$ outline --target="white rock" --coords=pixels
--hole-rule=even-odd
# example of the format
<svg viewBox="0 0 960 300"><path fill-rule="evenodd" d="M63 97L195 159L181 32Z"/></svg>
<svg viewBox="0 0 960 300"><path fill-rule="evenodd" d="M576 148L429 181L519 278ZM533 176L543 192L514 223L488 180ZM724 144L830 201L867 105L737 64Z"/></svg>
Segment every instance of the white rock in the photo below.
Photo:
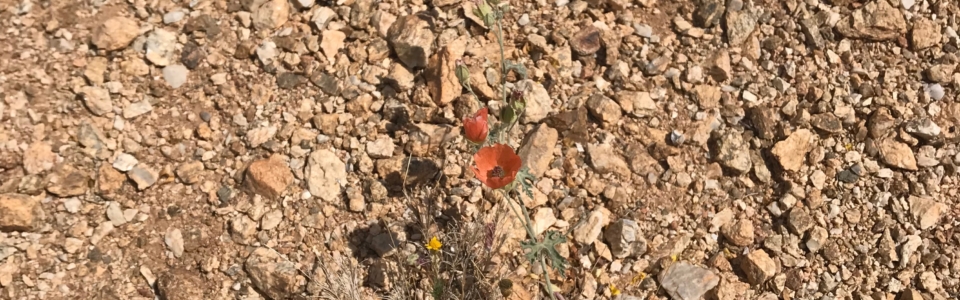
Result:
<svg viewBox="0 0 960 300"><path fill-rule="evenodd" d="M309 8L313 6L315 4L315 0L295 0L294 3L298 8L303 9Z"/></svg>
<svg viewBox="0 0 960 300"><path fill-rule="evenodd" d="M324 149L320 149L311 153L308 159L305 176L310 193L321 198L323 201L334 201L340 198L341 191L341 183L346 183L346 167L343 161L334 152Z"/></svg>
<svg viewBox="0 0 960 300"><path fill-rule="evenodd" d="M138 163L137 158L129 154L125 153L120 153L116 158L113 163L113 167L119 171L126 172L134 168Z"/></svg>
<svg viewBox="0 0 960 300"><path fill-rule="evenodd" d="M174 256L178 258L182 256L184 251L184 243L182 234L179 229L173 228L175 229L170 230L165 234L164 241L165 244L170 251L173 252Z"/></svg>
<svg viewBox="0 0 960 300"><path fill-rule="evenodd" d="M265 127L261 127L252 129L246 132L246 137L247 141L250 147L254 148L258 147L272 138L276 135L277 131L277 127L273 126L269 126Z"/></svg>
<svg viewBox="0 0 960 300"><path fill-rule="evenodd" d="M117 202L110 202L107 206L106 214L108 219L116 228L126 223L127 221L120 206Z"/></svg>
<svg viewBox="0 0 960 300"><path fill-rule="evenodd" d="M176 89L180 87L186 83L189 70L185 66L178 64L170 65L164 68L162 72L164 79L172 88Z"/></svg>
<svg viewBox="0 0 960 300"><path fill-rule="evenodd" d="M322 31L326 29L327 24L332 20L337 17L337 13L330 8L325 6L320 6L314 10L312 15L311 22L313 22L317 29Z"/></svg>
<svg viewBox="0 0 960 300"><path fill-rule="evenodd" d="M75 213L79 212L79 211L82 206L82 202L79 198L73 197L75 198L71 198L64 200L63 207L70 213Z"/></svg>
<svg viewBox="0 0 960 300"><path fill-rule="evenodd" d="M145 42L146 58L151 62L159 66L168 66L175 58L174 54L176 50L177 38L175 33L162 29L155 29L149 34L148 34Z"/></svg>
<svg viewBox="0 0 960 300"><path fill-rule="evenodd" d="M152 111L153 108L149 101L145 100L140 101L132 103L123 109L123 118L128 119L134 118L149 112Z"/></svg>
<svg viewBox="0 0 960 300"><path fill-rule="evenodd" d="M281 210L273 210L263 215L261 219L261 223L260 228L262 230L270 230L276 228L280 224L283 219L283 214Z"/></svg>
<svg viewBox="0 0 960 300"><path fill-rule="evenodd" d="M98 225L91 236L90 239L91 244L95 246L105 237L111 233L114 229L112 222L106 221L108 222L103 222Z"/></svg>
<svg viewBox="0 0 960 300"><path fill-rule="evenodd" d="M221 85L225 83L226 83L226 78L227 74L225 73L219 73L211 76L211 82L215 85Z"/></svg>
<svg viewBox="0 0 960 300"><path fill-rule="evenodd" d="M167 12L169 13L164 14L163 19L164 24L170 24L175 23L180 21L185 17L185 13L182 11L176 10L178 11Z"/></svg>
<svg viewBox="0 0 960 300"><path fill-rule="evenodd" d="M81 88L80 92L83 96L87 108L95 115L100 116L113 111L113 105L108 90L102 88L90 86Z"/></svg>
<svg viewBox="0 0 960 300"><path fill-rule="evenodd" d="M392 138L388 136L382 136L377 139L373 141L368 141L366 144L366 150L369 156L374 159L385 158L391 157L396 148Z"/></svg>
<svg viewBox="0 0 960 300"><path fill-rule="evenodd" d="M271 65L278 54L277 47L275 43L271 41L266 41L259 46L256 50L256 55L263 65Z"/></svg>

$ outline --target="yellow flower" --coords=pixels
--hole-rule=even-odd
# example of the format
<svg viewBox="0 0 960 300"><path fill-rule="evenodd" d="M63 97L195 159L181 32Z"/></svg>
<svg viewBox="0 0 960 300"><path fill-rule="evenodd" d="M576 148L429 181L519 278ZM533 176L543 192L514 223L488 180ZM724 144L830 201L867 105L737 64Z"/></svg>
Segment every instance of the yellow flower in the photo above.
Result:
<svg viewBox="0 0 960 300"><path fill-rule="evenodd" d="M679 255L677 254L672 254L670 257L673 262L675 262L679 260Z"/></svg>
<svg viewBox="0 0 960 300"><path fill-rule="evenodd" d="M631 281L631 285L635 285L640 283L646 278L647 274L643 272L639 272L636 276L633 277Z"/></svg>
<svg viewBox="0 0 960 300"><path fill-rule="evenodd" d="M428 250L438 251L442 248L442 244L439 239L435 236L433 236L425 246Z"/></svg>
<svg viewBox="0 0 960 300"><path fill-rule="evenodd" d="M612 296L617 296L621 294L621 292L614 284L610 284L609 288Z"/></svg>

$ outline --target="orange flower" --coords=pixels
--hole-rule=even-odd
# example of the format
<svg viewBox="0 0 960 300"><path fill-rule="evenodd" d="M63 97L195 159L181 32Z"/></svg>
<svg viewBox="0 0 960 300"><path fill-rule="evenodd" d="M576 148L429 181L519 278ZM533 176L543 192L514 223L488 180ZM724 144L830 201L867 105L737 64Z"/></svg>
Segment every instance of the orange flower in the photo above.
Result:
<svg viewBox="0 0 960 300"><path fill-rule="evenodd" d="M514 151L511 147L503 144L494 144L494 145L483 147L474 155L475 165L472 169L479 180L492 189L497 189L508 185L514 181L522 163L521 159Z"/></svg>
<svg viewBox="0 0 960 300"><path fill-rule="evenodd" d="M476 112L473 116L464 118L463 123L466 138L475 143L482 144L485 140L488 134L489 129L488 122L488 108L485 107Z"/></svg>

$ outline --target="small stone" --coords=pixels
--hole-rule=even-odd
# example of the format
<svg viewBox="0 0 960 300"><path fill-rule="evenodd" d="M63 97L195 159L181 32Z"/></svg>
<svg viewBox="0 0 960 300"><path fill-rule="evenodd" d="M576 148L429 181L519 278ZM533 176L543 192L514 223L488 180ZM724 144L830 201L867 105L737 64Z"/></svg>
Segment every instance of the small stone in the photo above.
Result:
<svg viewBox="0 0 960 300"><path fill-rule="evenodd" d="M834 114L830 113L824 113L811 116L811 125L818 129L822 130L828 133L835 134L842 132L843 128L840 120Z"/></svg>
<svg viewBox="0 0 960 300"><path fill-rule="evenodd" d="M125 17L113 17L96 27L93 31L91 41L97 48L108 51L112 51L127 47L139 34L140 25L135 20Z"/></svg>
<svg viewBox="0 0 960 300"><path fill-rule="evenodd" d="M921 288L930 292L937 292L942 286L940 281L934 272L927 271L920 274L919 278L920 280L920 284Z"/></svg>
<svg viewBox="0 0 960 300"><path fill-rule="evenodd" d="M401 64L395 63L391 66L389 74L387 78L390 79L391 83L401 91L406 91L410 90L414 87L415 79L415 75L409 70Z"/></svg>
<svg viewBox="0 0 960 300"><path fill-rule="evenodd" d="M311 194L318 197L324 201L334 201L340 198L341 190L341 186L346 183L346 165L334 152L324 149L319 149L310 154L307 163L305 174L308 188Z"/></svg>
<svg viewBox="0 0 960 300"><path fill-rule="evenodd" d="M127 172L128 177L137 184L137 189L143 190L151 186L157 182L158 178L158 173L152 169L139 165L134 167Z"/></svg>
<svg viewBox="0 0 960 300"><path fill-rule="evenodd" d="M148 34L145 42L146 58L152 63L158 66L166 66L174 61L177 42L177 37L175 33L160 28L154 30L149 34Z"/></svg>
<svg viewBox="0 0 960 300"><path fill-rule="evenodd" d="M709 57L708 61L704 67L709 75L717 82L723 82L732 77L733 73L732 72L730 53L726 49L717 51Z"/></svg>
<svg viewBox="0 0 960 300"><path fill-rule="evenodd" d="M45 216L40 199L32 197L26 195L9 193L10 194L0 194L0 232L12 232L16 231L23 232L30 232L40 229L43 225L45 220Z"/></svg>
<svg viewBox="0 0 960 300"><path fill-rule="evenodd" d="M289 15L289 8L288 1L284 0L270 0L263 2L258 1L253 3L262 3L259 7L253 8L253 12L252 19L254 27L258 30L272 30L284 25L288 21Z"/></svg>
<svg viewBox="0 0 960 300"><path fill-rule="evenodd" d="M801 208L796 208L791 210L790 210L787 221L787 226L790 230L799 235L803 235L806 231L813 227L815 222L812 216L805 210Z"/></svg>
<svg viewBox="0 0 960 300"><path fill-rule="evenodd" d="M880 141L878 146L881 159L884 163L890 166L906 170L914 171L918 170L916 158L912 150L908 145L889 138Z"/></svg>
<svg viewBox="0 0 960 300"><path fill-rule="evenodd" d="M156 287L159 299L172 300L206 299L212 296L205 293L205 280L200 276L196 270L192 271L186 269L178 268L167 272L160 276L156 281ZM148 275L153 273L146 272Z"/></svg>
<svg viewBox="0 0 960 300"><path fill-rule="evenodd" d="M572 36L570 40L571 49L581 56L588 56L593 54L600 50L601 46L601 33L599 29L592 25L589 25L579 31Z"/></svg>
<svg viewBox="0 0 960 300"><path fill-rule="evenodd" d="M372 158L376 159L392 157L394 153L396 147L393 141L393 139L388 136L384 135L372 141L367 141L366 146L367 154Z"/></svg>
<svg viewBox="0 0 960 300"><path fill-rule="evenodd" d="M273 41L264 41L261 45L256 48L255 52L258 59L262 65L266 66L271 65L274 61L278 54L277 45Z"/></svg>
<svg viewBox="0 0 960 300"><path fill-rule="evenodd" d="M672 265L660 273L658 277L662 288L675 300L697 300L702 299L704 295L715 287L720 283L720 276L709 269L684 262L679 262Z"/></svg>
<svg viewBox="0 0 960 300"><path fill-rule="evenodd" d="M82 87L80 92L83 96L84 102L86 106L90 111L92 113L98 116L102 116L113 111L113 105L110 96L109 91L103 88L90 86Z"/></svg>
<svg viewBox="0 0 960 300"><path fill-rule="evenodd" d="M273 250L261 247L256 249L249 255L244 263L244 269L247 273L253 286L265 296L271 299L286 299L291 298L303 292L307 285L306 279L301 275L299 270L294 263L281 257L280 254Z"/></svg>
<svg viewBox="0 0 960 300"><path fill-rule="evenodd" d="M934 83L932 84L925 84L923 89L926 94L933 100L938 101L942 99L945 95L944 89L942 85L938 83Z"/></svg>
<svg viewBox="0 0 960 300"><path fill-rule="evenodd" d="M940 26L934 21L923 17L912 19L913 23L913 26L910 33L910 39L913 51L918 51L939 45L942 37Z"/></svg>
<svg viewBox="0 0 960 300"><path fill-rule="evenodd" d="M184 241L182 233L179 229L173 228L175 229L168 230L164 237L164 243L169 250L178 258L182 256L184 252Z"/></svg>
<svg viewBox="0 0 960 300"><path fill-rule="evenodd" d="M758 15L754 10L746 10L734 11L727 11L724 21L725 21L725 32L728 44L735 47L742 45L753 32L756 29L758 21Z"/></svg>
<svg viewBox="0 0 960 300"><path fill-rule="evenodd" d="M913 216L918 227L922 230L930 229L938 224L944 211L948 210L947 206L931 198L927 197L910 196L908 200L910 205L910 212Z"/></svg>
<svg viewBox="0 0 960 300"><path fill-rule="evenodd" d="M277 78L277 86L282 89L292 89L297 87L305 81L303 76L292 72L286 72L280 74Z"/></svg>
<svg viewBox="0 0 960 300"><path fill-rule="evenodd" d="M726 239L736 246L744 247L753 244L755 236L753 223L749 220L743 219L733 223L729 223L725 226L721 226L721 232Z"/></svg>
<svg viewBox="0 0 960 300"><path fill-rule="evenodd" d="M805 243L806 248L812 253L815 253L822 249L825 244L828 237L829 237L829 233L826 228L818 226L812 229L809 234Z"/></svg>
<svg viewBox="0 0 960 300"><path fill-rule="evenodd" d="M69 254L74 254L76 253L83 247L84 241L80 239L76 238L66 238L64 241L63 250Z"/></svg>
<svg viewBox="0 0 960 300"><path fill-rule="evenodd" d="M245 174L244 182L249 190L266 198L271 199L275 199L282 195L289 186L293 183L294 179L293 174L288 165L281 156L275 154L269 158L257 160L249 165Z"/></svg>
<svg viewBox="0 0 960 300"><path fill-rule="evenodd" d="M260 228L262 230L271 230L276 228L282 222L283 218L283 212L280 210L271 210L263 215L262 219L261 217Z"/></svg>
<svg viewBox="0 0 960 300"><path fill-rule="evenodd" d="M711 28L719 23L725 10L725 5L724 1L714 0L704 1L699 4L693 15L693 20L696 25L703 28Z"/></svg>
<svg viewBox="0 0 960 300"><path fill-rule="evenodd" d="M604 238L610 246L611 251L613 256L617 258L638 257L647 252L647 243L636 221L625 219L621 219L608 226L604 233Z"/></svg>
<svg viewBox="0 0 960 300"><path fill-rule="evenodd" d="M399 60L405 65L410 68L421 68L428 66L428 59L433 55L433 47L436 36L433 32L430 17L420 14L411 14L400 18L390 26L387 36L387 40L394 50Z"/></svg>
<svg viewBox="0 0 960 300"><path fill-rule="evenodd" d="M738 173L747 173L753 166L748 146L743 139L740 133L733 131L728 131L716 140L717 144L718 153L716 157L718 161L721 165Z"/></svg>
<svg viewBox="0 0 960 300"><path fill-rule="evenodd" d="M171 24L176 23L180 21L185 17L185 13L182 11L176 10L178 11L175 11L169 12L163 15L163 20L164 24Z"/></svg>
<svg viewBox="0 0 960 300"><path fill-rule="evenodd" d="M718 107L722 94L720 87L709 85L699 85L694 88L693 93L697 101L700 108L706 110Z"/></svg>
<svg viewBox="0 0 960 300"><path fill-rule="evenodd" d="M128 119L132 119L152 111L153 107L148 100L144 100L132 103L123 109L122 115L123 113L123 118Z"/></svg>
<svg viewBox="0 0 960 300"><path fill-rule="evenodd" d="M270 140L276 135L278 128L274 126L269 126L265 127L261 127L255 128L248 130L245 136L248 144L251 148L256 148Z"/></svg>
<svg viewBox="0 0 960 300"><path fill-rule="evenodd" d="M360 189L349 187L346 191L347 196L348 200L348 210L352 212L362 212L366 207L365 197Z"/></svg>
<svg viewBox="0 0 960 300"><path fill-rule="evenodd" d="M616 102L602 94L597 93L589 98L586 103L588 110L590 114L601 121L605 126L615 126L622 117L622 111L620 106Z"/></svg>
<svg viewBox="0 0 960 300"><path fill-rule="evenodd" d="M748 282L756 285L761 284L774 277L778 271L778 267L775 261L763 250L758 249L751 252L742 260L741 268L747 276Z"/></svg>
<svg viewBox="0 0 960 300"><path fill-rule="evenodd" d="M127 221L120 206L117 202L110 202L107 206L106 213L108 219L116 228L126 223Z"/></svg>
<svg viewBox="0 0 960 300"><path fill-rule="evenodd" d="M189 71L185 66L179 64L175 64L164 67L162 71L164 79L170 87L176 89L180 87L186 83Z"/></svg>
<svg viewBox="0 0 960 300"><path fill-rule="evenodd" d="M128 172L140 162L133 156L129 154L125 153L120 153L114 160L112 166L116 169L122 172Z"/></svg>
<svg viewBox="0 0 960 300"><path fill-rule="evenodd" d="M324 30L322 33L322 37L320 47L328 61L335 61L335 58L339 51L344 48L344 43L346 39L346 34L340 31L334 30Z"/></svg>
<svg viewBox="0 0 960 300"><path fill-rule="evenodd" d="M904 130L908 133L917 137L925 140L929 140L933 139L937 137L941 134L941 127L929 118L923 118L921 119L908 121L904 126Z"/></svg>
<svg viewBox="0 0 960 300"><path fill-rule="evenodd" d="M533 226L533 230L536 235L540 235L555 224L556 224L557 220L553 209L548 207L541 207L536 210L532 216Z"/></svg>
<svg viewBox="0 0 960 300"><path fill-rule="evenodd" d="M593 210L588 215L586 220L573 230L573 235L575 241L584 246L592 245L597 239L601 233L603 227L609 222L606 215L600 210Z"/></svg>
<svg viewBox="0 0 960 300"><path fill-rule="evenodd" d="M91 183L91 179L86 173L75 168L69 165L61 165L46 177L47 185L46 190L51 193L61 197L68 197L84 195L88 190Z"/></svg>
<svg viewBox="0 0 960 300"><path fill-rule="evenodd" d="M327 24L338 16L333 9L325 6L319 6L313 10L312 15L311 21L317 29L321 31L326 30Z"/></svg>
<svg viewBox="0 0 960 300"><path fill-rule="evenodd" d="M806 129L801 129L794 132L786 139L777 143L771 151L778 160L783 168L790 171L799 171L803 165L804 159L813 148L815 143L815 137L812 132Z"/></svg>
<svg viewBox="0 0 960 300"><path fill-rule="evenodd" d="M315 4L315 0L297 0L292 2L300 9L305 9L310 8Z"/></svg>
<svg viewBox="0 0 960 300"><path fill-rule="evenodd" d="M24 169L28 175L38 174L53 168L57 159L57 154L53 152L50 144L40 141L38 141L31 144L24 153L22 159L22 164Z"/></svg>
<svg viewBox="0 0 960 300"><path fill-rule="evenodd" d="M175 171L178 178L183 182L187 184L194 184L199 182L203 179L204 167L203 163L200 161L193 161L181 164Z"/></svg>
<svg viewBox="0 0 960 300"><path fill-rule="evenodd" d="M526 101L527 101L524 113L520 118L520 123L524 124L537 123L541 121L554 111L553 106L553 98L546 90L541 83L527 79L516 83L516 85L523 94Z"/></svg>
<svg viewBox="0 0 960 300"><path fill-rule="evenodd" d="M590 164L597 173L604 174L613 173L625 178L629 178L631 172L623 157L616 153L612 145L606 144L599 145L591 144L587 146L587 153L590 159Z"/></svg>
<svg viewBox="0 0 960 300"><path fill-rule="evenodd" d="M804 35L806 44L817 49L821 49L825 46L826 42L821 33L820 28L816 20L812 18L808 18L801 21L800 22L801 29Z"/></svg>

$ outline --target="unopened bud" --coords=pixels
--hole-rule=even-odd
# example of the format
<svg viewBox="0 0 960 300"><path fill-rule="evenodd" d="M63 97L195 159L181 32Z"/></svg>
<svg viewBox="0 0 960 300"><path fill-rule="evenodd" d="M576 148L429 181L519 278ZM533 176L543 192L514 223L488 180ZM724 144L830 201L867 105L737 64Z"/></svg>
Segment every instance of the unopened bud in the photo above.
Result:
<svg viewBox="0 0 960 300"><path fill-rule="evenodd" d="M462 86L468 88L470 81L470 75L468 67L465 65L461 59L456 60L456 65L455 74L459 81Z"/></svg>

